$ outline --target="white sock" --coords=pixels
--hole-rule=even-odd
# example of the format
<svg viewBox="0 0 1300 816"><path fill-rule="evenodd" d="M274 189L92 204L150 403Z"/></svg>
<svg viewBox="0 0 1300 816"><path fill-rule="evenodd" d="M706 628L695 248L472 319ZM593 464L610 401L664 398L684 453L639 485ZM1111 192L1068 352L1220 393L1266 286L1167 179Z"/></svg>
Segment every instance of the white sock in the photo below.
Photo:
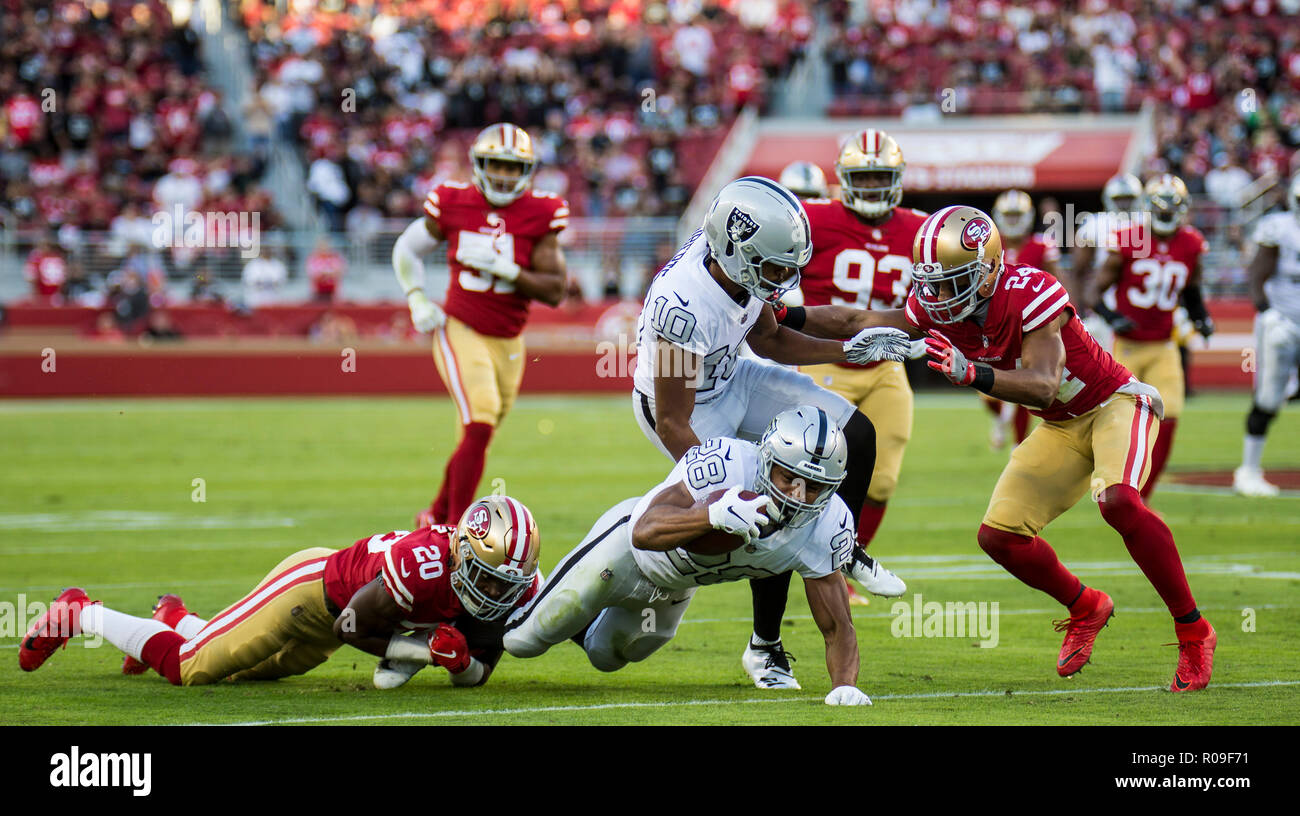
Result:
<svg viewBox="0 0 1300 816"><path fill-rule="evenodd" d="M755 633L751 635L751 643L756 646L769 646L781 643L779 638L776 640L766 640L760 637Z"/></svg>
<svg viewBox="0 0 1300 816"><path fill-rule="evenodd" d="M141 618L128 615L105 608L101 603L84 608L79 619L83 635L101 636L116 648L138 660L142 659L142 649L146 642L156 634L173 630L162 623L151 618Z"/></svg>
<svg viewBox="0 0 1300 816"><path fill-rule="evenodd" d="M999 422L1003 425L1011 423L1014 418L1017 408L1016 403L1007 402L1003 402L1000 409L999 418Z"/></svg>
<svg viewBox="0 0 1300 816"><path fill-rule="evenodd" d="M175 627L175 631L187 640L189 640L196 636L201 629L209 622L191 613L186 615L179 621Z"/></svg>
<svg viewBox="0 0 1300 816"><path fill-rule="evenodd" d="M1257 436L1248 434L1244 437L1243 452L1243 466L1257 470L1261 470L1261 461L1262 453L1266 439L1264 435Z"/></svg>

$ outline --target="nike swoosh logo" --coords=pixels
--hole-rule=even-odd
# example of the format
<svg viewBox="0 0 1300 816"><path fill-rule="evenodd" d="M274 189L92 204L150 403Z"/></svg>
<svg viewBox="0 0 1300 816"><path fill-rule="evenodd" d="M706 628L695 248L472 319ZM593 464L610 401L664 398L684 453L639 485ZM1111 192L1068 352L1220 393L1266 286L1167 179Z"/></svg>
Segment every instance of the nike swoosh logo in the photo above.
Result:
<svg viewBox="0 0 1300 816"><path fill-rule="evenodd" d="M1058 668L1063 667L1073 660L1083 649L1083 647L1078 648L1065 657L1059 660L1058 661Z"/></svg>
<svg viewBox="0 0 1300 816"><path fill-rule="evenodd" d="M683 307L687 306L689 305L689 301L683 298L678 294L674 291L674 295L678 300Z"/></svg>
<svg viewBox="0 0 1300 816"><path fill-rule="evenodd" d="M406 567L405 563L401 563L400 567L401 569L401 577L409 577L409 572Z"/></svg>
<svg viewBox="0 0 1300 816"><path fill-rule="evenodd" d="M728 508L728 512L738 519L743 523L747 523L744 518L740 516L736 512L734 508Z"/></svg>
<svg viewBox="0 0 1300 816"><path fill-rule="evenodd" d="M458 655L458 652L454 651L450 653L443 653L435 650L431 650L431 654L435 656L440 657L447 659L456 659Z"/></svg>
<svg viewBox="0 0 1300 816"><path fill-rule="evenodd" d="M1045 280L1041 280L1038 285L1031 290L1035 293L1038 293L1043 287L1045 283Z"/></svg>
<svg viewBox="0 0 1300 816"><path fill-rule="evenodd" d="M1174 680L1174 684L1179 690L1184 690L1190 687L1190 682L1185 681L1180 677L1176 673Z"/></svg>

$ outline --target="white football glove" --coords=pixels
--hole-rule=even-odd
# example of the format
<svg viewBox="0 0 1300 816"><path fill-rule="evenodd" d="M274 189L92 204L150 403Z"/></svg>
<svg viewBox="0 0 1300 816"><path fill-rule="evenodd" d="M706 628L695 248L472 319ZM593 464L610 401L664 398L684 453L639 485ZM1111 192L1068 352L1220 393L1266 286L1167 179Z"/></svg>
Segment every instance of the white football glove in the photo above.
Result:
<svg viewBox="0 0 1300 816"><path fill-rule="evenodd" d="M410 293L407 298L413 326L421 333L429 333L445 325L446 319L445 313L441 307L432 301L420 290L415 290Z"/></svg>
<svg viewBox="0 0 1300 816"><path fill-rule="evenodd" d="M747 544L761 535L760 525L768 523L779 515L778 509L770 497L762 496L747 500L740 498L741 487L736 486L731 488L721 497L709 506L709 522L715 528L740 537Z"/></svg>
<svg viewBox="0 0 1300 816"><path fill-rule="evenodd" d="M927 352L927 346L924 339L909 341L909 349L907 354L907 358L913 360L920 359L926 356Z"/></svg>
<svg viewBox="0 0 1300 816"><path fill-rule="evenodd" d="M385 690L400 687L410 680L414 675L428 664L414 661L383 659L376 665L373 676L373 682L376 688Z"/></svg>
<svg viewBox="0 0 1300 816"><path fill-rule="evenodd" d="M902 362L910 351L910 341L908 335L900 330L886 327L875 327L862 330L850 340L844 342L843 346L846 359L849 363L860 364L884 360Z"/></svg>
<svg viewBox="0 0 1300 816"><path fill-rule="evenodd" d="M461 263L509 282L514 282L518 277L521 267L505 254L497 252L484 245L475 245L457 254L457 258Z"/></svg>
<svg viewBox="0 0 1300 816"><path fill-rule="evenodd" d="M825 699L825 704L835 706L840 705L851 706L872 705L870 698L857 687L844 685L833 688Z"/></svg>

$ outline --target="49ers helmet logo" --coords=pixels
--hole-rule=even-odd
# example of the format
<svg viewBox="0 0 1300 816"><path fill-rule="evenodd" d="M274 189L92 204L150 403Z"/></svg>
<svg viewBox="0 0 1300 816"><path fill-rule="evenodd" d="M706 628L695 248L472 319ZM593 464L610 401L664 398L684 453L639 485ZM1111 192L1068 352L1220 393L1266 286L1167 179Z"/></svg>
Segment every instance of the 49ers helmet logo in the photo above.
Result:
<svg viewBox="0 0 1300 816"><path fill-rule="evenodd" d="M964 248L974 251L978 249L985 243L992 232L992 225L988 220L981 218L974 218L965 225L961 234L961 242Z"/></svg>
<svg viewBox="0 0 1300 816"><path fill-rule="evenodd" d="M466 531L475 538L482 539L488 534L491 526L491 517L489 509L485 505L480 504L473 507L470 511L466 521Z"/></svg>

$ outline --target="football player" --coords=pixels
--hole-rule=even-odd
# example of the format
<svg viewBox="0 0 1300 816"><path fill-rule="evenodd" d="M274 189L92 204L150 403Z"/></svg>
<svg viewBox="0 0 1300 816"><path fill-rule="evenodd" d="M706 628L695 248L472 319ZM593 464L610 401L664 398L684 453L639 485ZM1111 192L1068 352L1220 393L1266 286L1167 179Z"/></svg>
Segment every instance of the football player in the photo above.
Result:
<svg viewBox="0 0 1300 816"><path fill-rule="evenodd" d="M105 607L78 587L65 590L27 632L19 648L20 668L33 672L73 635L99 635L135 660L156 670L174 685L203 685L225 680L268 680L305 673L321 664L344 643L386 659L375 676L381 688L401 684L390 677L410 678L420 666L439 665L449 670L454 685L473 686L486 682L501 654L500 636L507 613L526 604L542 583L537 568L540 544L536 523L523 503L506 496L489 496L469 507L457 527L436 527L374 535L340 551L314 547L294 553L281 562L248 594L207 621L190 614L177 596L163 596L153 618L137 618Z"/></svg>
<svg viewBox="0 0 1300 816"><path fill-rule="evenodd" d="M514 403L523 374L525 357L522 335L532 300L558 306L565 294L566 267L558 236L568 223L569 207L565 200L530 189L537 162L529 133L503 122L486 128L474 140L469 150L473 185L447 181L430 191L424 206L425 217L412 223L397 240L392 253L395 274L407 298L413 324L419 332L433 332L433 354L440 376L457 407L463 435L447 464L439 493L429 508L416 516L417 527L459 519L476 494L491 437ZM425 293L422 256L432 251L439 241L445 241L451 281L442 307Z"/></svg>
<svg viewBox="0 0 1300 816"><path fill-rule="evenodd" d="M1186 223L1190 197L1182 180L1169 174L1150 179L1144 190L1144 204L1150 219L1119 232L1101 267L1087 288L1087 304L1106 320L1115 333L1114 358L1140 380L1159 390L1165 409L1151 459L1151 471L1140 494L1147 502L1168 459L1185 399L1185 383L1179 348L1174 336L1174 313L1181 301L1197 331L1207 338L1215 331L1200 289L1201 262L1208 245L1200 232ZM1114 286L1115 309L1103 302L1102 293Z"/></svg>
<svg viewBox="0 0 1300 816"><path fill-rule="evenodd" d="M860 511L869 484L876 454L875 432L870 420L845 399L816 385L807 374L737 356L743 342L757 355L785 365L902 359L911 346L903 333L887 329L850 331L857 309L842 306L784 307L779 298L799 285L800 272L812 255L808 217L796 196L766 177L747 177L726 184L710 206L702 226L652 280L638 323L638 350L634 378L633 408L638 426L659 451L675 462L703 440L719 436L758 439L775 415L796 405L813 405L824 410L843 431L848 443L848 474L837 489L852 513ZM741 660L758 688L798 687L780 645L780 627L790 578L787 574L753 582L755 630ZM894 581L902 594L902 583L857 547L848 570L866 586Z"/></svg>
<svg viewBox="0 0 1300 816"><path fill-rule="evenodd" d="M1137 210L1143 194L1143 183L1133 174L1121 173L1110 178L1103 187L1101 196L1104 208L1102 212L1085 214L1075 234L1074 248L1071 253L1070 275L1062 275L1061 281L1067 288L1073 303L1082 305L1091 277L1104 260L1109 249L1114 246L1114 234L1117 229L1130 227L1140 220Z"/></svg>
<svg viewBox="0 0 1300 816"><path fill-rule="evenodd" d="M901 206L905 160L897 142L882 130L869 129L858 132L844 142L834 166L840 189L839 199L804 202L812 230L813 254L801 277L805 306L841 305L860 309L901 308L911 285L911 244L926 214ZM876 430L877 447L875 465L867 495L859 515L858 542L867 549L882 522L887 503L896 489L904 452L912 430L913 396L902 361L883 360L864 364L840 363L800 367L821 386L843 397L871 420ZM903 594L904 584L890 581L888 586L874 585L867 589L888 596ZM849 587L852 602L864 605L867 600Z"/></svg>
<svg viewBox="0 0 1300 816"><path fill-rule="evenodd" d="M1247 418L1242 463L1234 472L1234 491L1247 496L1277 496L1279 488L1265 480L1260 464L1268 429L1286 399L1288 381L1300 361L1300 174L1291 179L1287 192L1287 211L1269 214L1260 219L1254 237L1257 249L1248 269L1251 296L1257 310L1254 330L1256 355L1253 402Z"/></svg>
<svg viewBox="0 0 1300 816"><path fill-rule="evenodd" d="M812 162L802 161L795 161L786 166L779 175L778 182L789 190L802 200L827 198L829 194L829 189L825 175L821 168Z"/></svg>
<svg viewBox="0 0 1300 816"><path fill-rule="evenodd" d="M851 560L855 534L851 512L835 492L847 474L848 442L827 411L815 406L801 406L776 415L759 444L716 437L689 449L662 483L641 497L625 500L607 511L574 550L564 557L536 601L509 621L503 645L515 657L534 657L571 637L581 645L594 668L614 672L629 663L644 660L673 638L692 598L701 586L798 571L804 579L810 610L824 638L832 688L824 702L833 705L870 705L868 696L856 687L859 664L857 641L840 568ZM715 530L738 537L737 549L709 555L692 549L696 539ZM760 494L748 499L742 490Z"/></svg>
<svg viewBox="0 0 1300 816"><path fill-rule="evenodd" d="M1069 610L1069 617L1056 623L1066 633L1056 667L1061 677L1077 673L1089 659L1098 633L1114 612L1108 594L1086 586L1061 563L1051 546L1038 533L1090 490L1105 521L1120 533L1131 556L1169 608L1179 645L1179 659L1170 690L1178 692L1202 688L1210 681L1217 635L1196 607L1169 527L1140 499L1163 406L1157 389L1140 382L1098 345L1082 325L1062 285L1042 270L1006 264L998 231L991 218L973 207L949 206L928 217L914 243L914 287L904 310L862 312L857 325L894 327L926 339L930 367L945 374L955 385L969 386L1003 400L1025 404L1042 420L1013 453L997 484L977 536L981 549L1022 582L1051 596Z"/></svg>
<svg viewBox="0 0 1300 816"><path fill-rule="evenodd" d="M1012 189L1000 194L994 204L992 214L1004 242L1005 259L1007 263L1034 267L1059 278L1060 249L1042 233L1035 233L1036 213L1032 200L1024 191ZM1007 403L982 395L983 402L995 417L989 438L993 449L1002 449L1012 435L1017 445L1027 437L1031 417L1026 406Z"/></svg>

